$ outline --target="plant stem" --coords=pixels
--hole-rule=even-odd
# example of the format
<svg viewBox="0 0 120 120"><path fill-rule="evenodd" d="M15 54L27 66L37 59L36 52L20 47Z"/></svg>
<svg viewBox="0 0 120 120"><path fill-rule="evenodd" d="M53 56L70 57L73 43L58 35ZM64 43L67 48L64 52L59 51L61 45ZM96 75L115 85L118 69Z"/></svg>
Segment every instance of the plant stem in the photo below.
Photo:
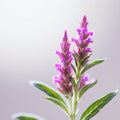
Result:
<svg viewBox="0 0 120 120"><path fill-rule="evenodd" d="M74 120L72 118L72 98L70 94L68 99L69 101L69 114L70 120Z"/></svg>
<svg viewBox="0 0 120 120"><path fill-rule="evenodd" d="M73 97L69 96L69 100L68 98L69 102L69 107L70 111L69 112L69 116L70 120L75 120L76 116L77 102L77 90L75 86L73 93Z"/></svg>
<svg viewBox="0 0 120 120"><path fill-rule="evenodd" d="M77 103L77 90L75 86L74 90L74 94L73 103L73 116L74 120L75 120L76 116Z"/></svg>
<svg viewBox="0 0 120 120"><path fill-rule="evenodd" d="M73 94L72 98L70 94L69 98L69 102L70 108L69 106L70 110L69 112L71 112L69 114L70 120L75 120L76 118L76 113L78 101L77 97L78 99L78 84L80 80L81 74L80 70L81 72L81 65L78 61L77 67L76 76L76 81L77 81L73 88Z"/></svg>

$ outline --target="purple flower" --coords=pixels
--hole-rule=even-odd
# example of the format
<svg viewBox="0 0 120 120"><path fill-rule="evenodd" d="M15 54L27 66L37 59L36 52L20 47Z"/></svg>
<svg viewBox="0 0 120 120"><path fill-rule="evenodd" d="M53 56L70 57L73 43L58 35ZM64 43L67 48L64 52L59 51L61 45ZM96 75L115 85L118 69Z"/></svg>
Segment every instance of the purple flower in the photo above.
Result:
<svg viewBox="0 0 120 120"><path fill-rule="evenodd" d="M80 27L77 29L77 32L79 36L78 39L76 39L72 38L72 41L75 42L75 43L77 47L77 51L74 50L74 54L77 58L79 62L80 61L85 57L89 55L89 53L91 53L92 52L90 48L89 49L89 44L93 42L91 38L91 37L93 34L93 32L89 32L87 27L88 25L87 19L86 16L84 16Z"/></svg>
<svg viewBox="0 0 120 120"><path fill-rule="evenodd" d="M87 85L94 83L96 81L94 79L90 79L89 75L85 74L87 75L84 75L82 76L80 81L79 88L80 89L86 86Z"/></svg>
<svg viewBox="0 0 120 120"><path fill-rule="evenodd" d="M72 72L71 63L72 59L73 61L72 54L70 51L70 44L68 40L67 33L67 31L65 31L62 43L60 44L61 48L61 51L56 51L56 54L60 57L61 63L59 64L55 64L55 67L56 69L59 73L60 74L54 77L54 81L57 85L57 87L61 93L66 94L66 95L70 93L72 93L72 84L70 80L70 77L72 77Z"/></svg>

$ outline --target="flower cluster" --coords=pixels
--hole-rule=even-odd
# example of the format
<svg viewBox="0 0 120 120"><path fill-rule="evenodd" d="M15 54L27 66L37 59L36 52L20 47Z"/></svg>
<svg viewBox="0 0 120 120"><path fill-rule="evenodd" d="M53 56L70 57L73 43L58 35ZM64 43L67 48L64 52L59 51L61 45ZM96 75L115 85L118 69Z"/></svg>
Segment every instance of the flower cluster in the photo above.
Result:
<svg viewBox="0 0 120 120"><path fill-rule="evenodd" d="M73 58L72 57L72 53L70 51L70 44L68 40L67 33L67 31L65 31L62 43L61 44L61 51L56 51L56 54L59 55L59 56L61 60L61 64L55 64L55 68L56 68L58 72L59 70L59 75L54 77L54 82L57 83L58 86L57 87L61 93L66 94L68 94L72 92L72 85L70 79L70 78L72 75L72 73L71 62Z"/></svg>
<svg viewBox="0 0 120 120"><path fill-rule="evenodd" d="M93 35L93 32L89 32L87 27L88 25L87 19L86 16L84 16L80 27L77 29L77 32L79 36L78 39L72 38L72 41L75 42L76 45L78 50L76 52L74 49L74 54L79 62L83 61L81 60L84 59L87 55L88 57L88 54L92 52L90 48L88 47L90 43L94 42L91 40L91 36Z"/></svg>
<svg viewBox="0 0 120 120"><path fill-rule="evenodd" d="M59 75L54 77L54 82L57 83L57 87L61 93L66 94L72 93L72 89L73 89L72 83L70 78L75 78L75 79L80 81L79 84L78 89L79 89L84 86L91 81L88 77L89 76L83 75L80 78L80 67L82 63L82 60L88 56L90 52L92 52L90 48L88 47L90 43L92 43L91 37L93 34L93 33L88 31L88 27L87 29L88 24L86 16L84 16L81 23L80 27L77 30L79 37L80 38L76 39L72 38L72 42L75 42L77 47L77 51L70 52L70 42L68 41L67 32L66 30L65 32L62 43L61 44L61 52L57 51L56 54L58 54L61 60L61 64L55 64L55 68L59 71ZM75 66L77 67L76 71L77 69L76 75L73 76L72 71L72 67L73 69L72 62L71 64L73 58L72 57L73 55L79 65ZM88 61L88 59L85 59L84 64L85 65Z"/></svg>

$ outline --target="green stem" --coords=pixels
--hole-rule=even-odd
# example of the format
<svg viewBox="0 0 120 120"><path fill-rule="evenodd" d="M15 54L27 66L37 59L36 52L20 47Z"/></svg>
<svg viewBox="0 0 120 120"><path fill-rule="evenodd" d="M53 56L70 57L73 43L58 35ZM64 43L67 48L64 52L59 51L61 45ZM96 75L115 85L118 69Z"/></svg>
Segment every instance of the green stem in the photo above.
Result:
<svg viewBox="0 0 120 120"><path fill-rule="evenodd" d="M80 76L81 72L80 74L81 66L82 65L78 62L77 70L76 75L76 80L79 80Z"/></svg>
<svg viewBox="0 0 120 120"><path fill-rule="evenodd" d="M69 107L70 109L69 114L70 120L75 120L76 116L77 102L78 104L77 99L77 90L75 86L74 89L73 93L74 91L73 96L74 97L69 96L69 100L68 98L69 102Z"/></svg>
<svg viewBox="0 0 120 120"><path fill-rule="evenodd" d="M72 112L72 99L70 94L68 99L69 101L69 115L71 118Z"/></svg>
<svg viewBox="0 0 120 120"><path fill-rule="evenodd" d="M81 69L81 65L78 61L77 67L76 76L76 80L75 84L73 88L73 97L69 96L69 102L70 108L69 106L70 109L69 114L70 120L75 120L76 118L76 113L78 101L78 85L80 80L81 72L80 73Z"/></svg>
<svg viewBox="0 0 120 120"><path fill-rule="evenodd" d="M73 105L73 116L74 120L75 120L76 116L77 103L77 90L75 86L74 90L74 94Z"/></svg>
<svg viewBox="0 0 120 120"><path fill-rule="evenodd" d="M68 98L69 102L69 114L70 120L74 120L73 115L72 102L72 98L70 94L69 96L69 100Z"/></svg>

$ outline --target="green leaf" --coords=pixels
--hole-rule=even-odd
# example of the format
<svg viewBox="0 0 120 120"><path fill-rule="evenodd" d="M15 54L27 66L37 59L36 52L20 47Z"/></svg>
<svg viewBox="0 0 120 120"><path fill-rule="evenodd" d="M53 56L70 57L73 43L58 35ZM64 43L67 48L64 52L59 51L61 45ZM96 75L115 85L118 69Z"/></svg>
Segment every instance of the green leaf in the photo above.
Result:
<svg viewBox="0 0 120 120"><path fill-rule="evenodd" d="M75 74L76 74L76 69L74 65L72 63L71 66Z"/></svg>
<svg viewBox="0 0 120 120"><path fill-rule="evenodd" d="M28 113L17 113L13 115L12 118L18 120L44 120L44 119L36 115Z"/></svg>
<svg viewBox="0 0 120 120"><path fill-rule="evenodd" d="M81 65L84 66L87 62L89 58L90 58L92 54L89 54L89 55L83 58L81 62Z"/></svg>
<svg viewBox="0 0 120 120"><path fill-rule="evenodd" d="M53 98L57 99L65 104L65 102L61 95L53 89L47 85L41 82L33 81L30 82L30 83L37 88L45 93L49 96Z"/></svg>
<svg viewBox="0 0 120 120"><path fill-rule="evenodd" d="M46 98L46 99L51 101L60 107L68 114L69 114L69 111L67 105L66 105L62 102L57 99L53 98L49 97L51 98Z"/></svg>
<svg viewBox="0 0 120 120"><path fill-rule="evenodd" d="M76 82L74 78L73 77L69 77L71 82L74 87L76 86Z"/></svg>
<svg viewBox="0 0 120 120"><path fill-rule="evenodd" d="M98 59L96 60L95 60L85 66L81 73L82 74L86 72L88 70L96 65L97 65L105 61L107 59Z"/></svg>
<svg viewBox="0 0 120 120"><path fill-rule="evenodd" d="M74 53L73 55L76 67L78 65L76 56L75 55Z"/></svg>
<svg viewBox="0 0 120 120"><path fill-rule="evenodd" d="M103 97L99 99L88 107L82 115L80 119L81 120L89 120L90 119L97 114L100 110L101 109L109 102L117 95L118 91L118 90L111 92L106 95Z"/></svg>
<svg viewBox="0 0 120 120"><path fill-rule="evenodd" d="M94 82L87 85L82 88L79 93L79 98L81 98L81 97L87 90L91 88L97 84L97 80L95 81Z"/></svg>

